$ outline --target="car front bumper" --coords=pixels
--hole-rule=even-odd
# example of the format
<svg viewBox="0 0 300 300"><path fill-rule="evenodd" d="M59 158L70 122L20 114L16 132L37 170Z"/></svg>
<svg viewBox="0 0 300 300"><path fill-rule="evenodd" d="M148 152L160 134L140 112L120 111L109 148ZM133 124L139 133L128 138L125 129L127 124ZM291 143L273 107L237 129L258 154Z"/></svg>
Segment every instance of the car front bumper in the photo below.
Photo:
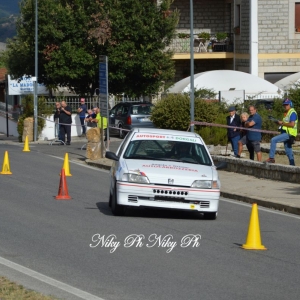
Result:
<svg viewBox="0 0 300 300"><path fill-rule="evenodd" d="M117 201L119 205L134 206L138 207L139 206L163 208L187 210L192 210L202 212L217 212L218 210L220 193L220 189L205 189L185 188L173 186L153 185L138 184L127 182L117 182Z"/></svg>

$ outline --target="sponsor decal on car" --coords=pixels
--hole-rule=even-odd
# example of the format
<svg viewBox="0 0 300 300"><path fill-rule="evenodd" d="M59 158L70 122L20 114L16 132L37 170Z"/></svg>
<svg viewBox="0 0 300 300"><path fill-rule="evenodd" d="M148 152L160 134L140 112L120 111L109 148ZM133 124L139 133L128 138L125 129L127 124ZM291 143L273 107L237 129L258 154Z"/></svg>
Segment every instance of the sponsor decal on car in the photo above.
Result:
<svg viewBox="0 0 300 300"><path fill-rule="evenodd" d="M149 168L158 168L169 169L185 171L194 172L198 172L198 170L187 167L185 167L174 165L157 164L143 164L142 167Z"/></svg>

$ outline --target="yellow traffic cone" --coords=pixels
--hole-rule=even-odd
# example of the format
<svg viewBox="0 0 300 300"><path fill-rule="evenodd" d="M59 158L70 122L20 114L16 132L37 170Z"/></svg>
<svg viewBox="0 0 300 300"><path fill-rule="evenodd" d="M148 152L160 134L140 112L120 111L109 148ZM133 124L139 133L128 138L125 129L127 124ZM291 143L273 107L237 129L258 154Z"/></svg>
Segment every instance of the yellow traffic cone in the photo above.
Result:
<svg viewBox="0 0 300 300"><path fill-rule="evenodd" d="M24 146L23 152L30 152L28 138L28 136L26 136Z"/></svg>
<svg viewBox="0 0 300 300"><path fill-rule="evenodd" d="M69 161L68 157L68 153L65 154L64 162L62 167L65 171L65 176L72 176L70 173Z"/></svg>
<svg viewBox="0 0 300 300"><path fill-rule="evenodd" d="M3 164L2 171L1 173L0 171L0 174L6 175L10 175L13 173L10 170L10 166L9 162L8 151L5 151Z"/></svg>
<svg viewBox="0 0 300 300"><path fill-rule="evenodd" d="M267 248L261 244L261 240L260 229L258 214L258 208L256 203L253 203L252 208L249 225L247 238L246 242L247 243L242 245L242 248L248 250L267 250Z"/></svg>

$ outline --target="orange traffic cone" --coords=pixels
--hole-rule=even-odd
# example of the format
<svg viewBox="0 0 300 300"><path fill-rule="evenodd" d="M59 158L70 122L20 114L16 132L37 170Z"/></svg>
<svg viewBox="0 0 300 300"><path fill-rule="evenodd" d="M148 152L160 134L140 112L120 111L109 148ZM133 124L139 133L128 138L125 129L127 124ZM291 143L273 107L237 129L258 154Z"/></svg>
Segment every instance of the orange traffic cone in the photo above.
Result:
<svg viewBox="0 0 300 300"><path fill-rule="evenodd" d="M60 183L59 187L58 194L55 198L55 199L60 200L67 200L71 199L71 198L68 193L68 189L66 180L65 171L63 168L61 171Z"/></svg>
<svg viewBox="0 0 300 300"><path fill-rule="evenodd" d="M261 244L261 240L260 229L258 214L258 208L256 203L253 203L252 208L247 238L246 242L247 243L242 245L242 248L248 250L267 250L267 248Z"/></svg>
<svg viewBox="0 0 300 300"><path fill-rule="evenodd" d="M26 136L24 146L23 152L30 152L28 138L28 136Z"/></svg>
<svg viewBox="0 0 300 300"><path fill-rule="evenodd" d="M64 162L62 167L65 171L65 176L72 176L70 173L70 168L69 164L68 153L65 154Z"/></svg>
<svg viewBox="0 0 300 300"><path fill-rule="evenodd" d="M6 175L10 175L13 173L10 170L10 166L8 154L8 151L5 151L2 170L0 173L1 174Z"/></svg>

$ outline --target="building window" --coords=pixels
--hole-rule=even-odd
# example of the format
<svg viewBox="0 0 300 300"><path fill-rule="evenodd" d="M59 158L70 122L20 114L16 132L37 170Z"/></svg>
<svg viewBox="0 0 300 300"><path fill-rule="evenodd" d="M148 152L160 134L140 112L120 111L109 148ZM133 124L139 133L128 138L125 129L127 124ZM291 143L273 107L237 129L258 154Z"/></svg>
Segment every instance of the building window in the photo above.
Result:
<svg viewBox="0 0 300 300"><path fill-rule="evenodd" d="M295 30L296 32L300 32L300 2L296 2L295 5Z"/></svg>

